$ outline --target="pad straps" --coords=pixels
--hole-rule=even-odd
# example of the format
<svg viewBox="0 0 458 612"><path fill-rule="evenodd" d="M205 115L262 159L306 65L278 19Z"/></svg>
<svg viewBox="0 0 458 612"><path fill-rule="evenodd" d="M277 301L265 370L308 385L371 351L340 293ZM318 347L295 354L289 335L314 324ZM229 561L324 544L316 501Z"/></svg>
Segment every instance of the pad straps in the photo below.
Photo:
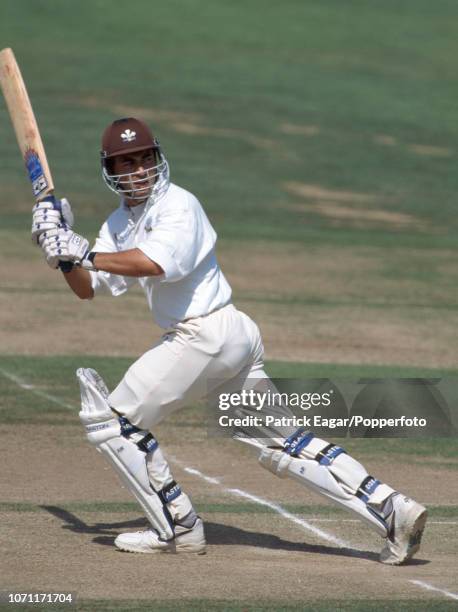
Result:
<svg viewBox="0 0 458 612"><path fill-rule="evenodd" d="M300 453L306 448L315 437L313 433L308 431L304 428L300 428L285 440L283 451L289 455L295 457L299 457ZM313 458L320 464L326 466L330 465L338 455L346 452L343 448L337 445L330 443L325 446L321 450L317 452Z"/></svg>
<svg viewBox="0 0 458 612"><path fill-rule="evenodd" d="M146 453L154 451L158 447L158 443L153 434L148 433L139 440L135 442L140 450ZM134 434L143 433L143 430L131 424L129 420L125 417L119 417L119 421L120 425L121 435L126 438L130 438Z"/></svg>
<svg viewBox="0 0 458 612"><path fill-rule="evenodd" d="M313 433L308 431L304 428L300 428L286 439L284 443L283 451L287 454L293 457L299 457L300 453L306 448L315 437ZM346 453L345 449L335 444L331 443L325 446L313 456L311 457L321 465L326 467L331 465L338 456ZM369 475L362 480L354 495L367 504L371 496L382 482L370 475Z"/></svg>
<svg viewBox="0 0 458 612"><path fill-rule="evenodd" d="M151 488L159 497L164 505L165 506L177 498L182 492L180 486L173 480L167 484L160 490L156 490L150 482ZM142 452L146 454L152 452L158 448L159 444L158 442L152 433L146 433L143 437L134 442ZM119 420L122 436L129 439L134 434L140 434L145 432L134 425L125 417L121 416Z"/></svg>
<svg viewBox="0 0 458 612"><path fill-rule="evenodd" d="M174 480L168 484L164 486L162 490L158 491L158 494L164 504L168 504L178 497L182 492L180 487Z"/></svg>

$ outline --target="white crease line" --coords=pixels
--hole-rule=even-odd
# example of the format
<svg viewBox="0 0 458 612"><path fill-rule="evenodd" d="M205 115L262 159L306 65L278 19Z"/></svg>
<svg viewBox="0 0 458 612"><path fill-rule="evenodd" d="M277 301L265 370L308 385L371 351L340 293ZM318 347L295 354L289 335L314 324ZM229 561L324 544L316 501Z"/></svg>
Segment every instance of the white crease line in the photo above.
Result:
<svg viewBox="0 0 458 612"><path fill-rule="evenodd" d="M249 499L254 502L268 507L276 511L282 516L327 541L337 544L339 547L348 549L352 552L354 556L360 556L361 551L342 540L317 528L312 526L309 522L299 518L283 509L280 505L273 503L238 489L228 489L222 485L220 479L214 478L207 476L198 470L194 468L185 467L182 462L173 457L173 461L176 463L186 472L199 477L209 483L219 485L225 492L240 496ZM431 585L422 581L414 580L410 580L411 583L431 591L435 591L455 600L458 600L458 595L449 591ZM317 521L332 521L336 519L310 519ZM343 519L346 522L361 522L357 520ZM428 524L450 524L437 521Z"/></svg>
<svg viewBox="0 0 458 612"><path fill-rule="evenodd" d="M262 505L265 505L282 514L282 512L287 514L295 520L293 521L299 520L295 515L285 510L278 505L263 499L237 489L224 489L228 492L244 497ZM191 474L195 475L212 484L222 485L219 479L210 477L193 468L181 466L184 470ZM309 517L306 522L318 522L341 523L354 523L361 524L361 521L354 519L343 519L317 518ZM458 522L448 521L428 521L428 525L457 525ZM176 463L180 463L175 457L173 458ZM345 548L350 545L345 544Z"/></svg>
<svg viewBox="0 0 458 612"><path fill-rule="evenodd" d="M220 480L215 478L213 478L206 476L197 470L196 469L184 467L184 470L191 474L196 475L199 477L212 484L220 484ZM177 462L178 464L178 462L175 458L175 462Z"/></svg>
<svg viewBox="0 0 458 612"><path fill-rule="evenodd" d="M197 469L181 466L185 471L202 479L212 484L216 484L222 487L224 491L233 495L244 498L263 506L268 507L276 512L286 519L300 526L304 529L315 534L317 536L326 541L334 544L341 548L349 549L355 552L355 556L359 551L345 541L314 526L303 519L301 519L287 511L279 505L249 493L240 489L230 489L223 486L219 479L208 477Z"/></svg>
<svg viewBox="0 0 458 612"><path fill-rule="evenodd" d="M76 408L76 406L67 403L54 396L47 393L38 389L32 384L28 383L17 376L8 372L2 368L0 368L0 374L6 378L13 382L22 389L30 392L60 406L74 411Z"/></svg>
<svg viewBox="0 0 458 612"><path fill-rule="evenodd" d="M431 591L435 591L440 593L452 599L457 600L458 600L458 594L453 593L444 589L439 588L422 581L418 580L409 580L411 583L419 586L427 590Z"/></svg>
<svg viewBox="0 0 458 612"><path fill-rule="evenodd" d="M230 493L242 497L259 504L267 507L279 513L283 517L311 532L325 540L333 543L342 548L353 549L351 545L343 540L316 527L312 526L309 522L294 515L287 511L279 505L239 489L225 489Z"/></svg>

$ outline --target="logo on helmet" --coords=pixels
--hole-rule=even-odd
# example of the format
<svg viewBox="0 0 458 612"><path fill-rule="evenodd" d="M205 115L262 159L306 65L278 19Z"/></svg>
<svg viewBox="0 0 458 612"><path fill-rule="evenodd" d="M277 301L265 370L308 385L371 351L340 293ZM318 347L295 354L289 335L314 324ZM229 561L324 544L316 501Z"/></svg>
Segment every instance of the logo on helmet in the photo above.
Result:
<svg viewBox="0 0 458 612"><path fill-rule="evenodd" d="M121 135L122 140L125 142L130 142L136 138L136 132L129 129L126 129Z"/></svg>

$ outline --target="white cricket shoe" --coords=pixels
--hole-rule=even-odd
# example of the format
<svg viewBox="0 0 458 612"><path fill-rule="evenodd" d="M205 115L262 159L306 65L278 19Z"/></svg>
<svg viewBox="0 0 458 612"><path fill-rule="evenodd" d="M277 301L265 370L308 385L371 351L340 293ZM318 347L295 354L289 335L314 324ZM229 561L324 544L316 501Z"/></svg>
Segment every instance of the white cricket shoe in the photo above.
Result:
<svg viewBox="0 0 458 612"><path fill-rule="evenodd" d="M392 522L389 536L386 539L386 543L380 554L380 561L385 564L398 565L413 557L420 547L421 539L427 518L427 510L423 506L401 494L395 494L392 499L393 507Z"/></svg>
<svg viewBox="0 0 458 612"><path fill-rule="evenodd" d="M149 530L138 532L120 534L115 540L115 545L118 549L128 552L151 553L180 553L185 552L201 554L205 554L206 550L206 544L203 523L198 516L192 528L186 528L180 525L175 525L175 539L168 541L160 540L158 535L154 530Z"/></svg>

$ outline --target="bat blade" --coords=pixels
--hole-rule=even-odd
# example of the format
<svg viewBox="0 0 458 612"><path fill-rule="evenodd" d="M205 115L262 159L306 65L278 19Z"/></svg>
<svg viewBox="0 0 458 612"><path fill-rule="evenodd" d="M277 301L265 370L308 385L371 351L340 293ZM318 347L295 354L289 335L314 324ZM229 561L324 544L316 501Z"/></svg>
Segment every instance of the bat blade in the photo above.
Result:
<svg viewBox="0 0 458 612"><path fill-rule="evenodd" d="M24 81L12 50L7 48L0 51L0 83L19 146L32 187L34 196L37 202L53 192L54 186L43 144Z"/></svg>

